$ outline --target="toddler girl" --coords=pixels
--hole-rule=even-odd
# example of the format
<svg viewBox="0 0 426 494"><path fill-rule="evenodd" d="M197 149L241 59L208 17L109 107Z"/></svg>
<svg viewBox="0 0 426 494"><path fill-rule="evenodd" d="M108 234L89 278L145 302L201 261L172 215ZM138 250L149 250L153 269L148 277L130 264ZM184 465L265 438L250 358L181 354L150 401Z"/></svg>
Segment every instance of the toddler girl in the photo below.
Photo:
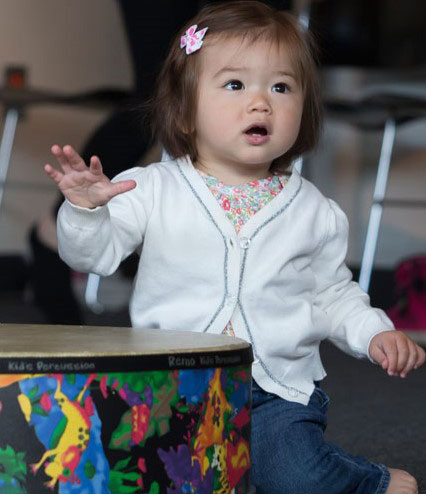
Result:
<svg viewBox="0 0 426 494"><path fill-rule="evenodd" d="M401 332L396 332L384 312L370 307L368 297L351 278L350 272L344 263L348 229L345 215L334 202L328 199L290 167L293 160L315 146L319 133L321 114L314 62L306 39L291 16L254 1L230 2L204 8L185 26L174 41L159 77L157 92L152 102L154 130L172 160L126 171L110 182L103 173L99 158L92 157L88 167L71 146L53 146L51 151L61 166L61 172L46 164L45 171L56 183L66 198L58 217L59 252L64 260L77 270L110 275L131 252L138 250L140 261L130 308L132 326L217 333L226 332L249 341L253 347L252 481L259 494L417 493L416 481L406 472L390 469L347 454L323 440L328 399L317 384L326 376L319 355L319 343L326 338L354 357L368 357L392 375L404 376L425 362L425 352Z"/></svg>

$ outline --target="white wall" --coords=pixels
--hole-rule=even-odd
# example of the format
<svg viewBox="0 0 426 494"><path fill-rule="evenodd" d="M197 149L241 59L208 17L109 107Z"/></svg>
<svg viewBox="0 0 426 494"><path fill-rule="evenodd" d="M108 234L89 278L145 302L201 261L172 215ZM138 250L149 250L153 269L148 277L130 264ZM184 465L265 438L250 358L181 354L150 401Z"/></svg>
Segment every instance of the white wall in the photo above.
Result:
<svg viewBox="0 0 426 494"><path fill-rule="evenodd" d="M31 86L72 91L77 91L102 84L111 85L130 86L132 78L128 53L119 10L114 0L0 0L1 27L0 32L0 71L8 64L23 64L28 66Z"/></svg>
<svg viewBox="0 0 426 494"><path fill-rule="evenodd" d="M126 88L132 85L132 71L119 10L114 0L0 0L0 78L8 65L23 64L28 68L28 79L31 87L72 93L104 85ZM78 109L62 106L34 105L26 111L18 126L11 159L8 177L0 213L0 254L6 252L27 253L26 235L31 224L47 211L56 198L56 188L45 176L41 166L50 159L49 148L54 143L71 143L79 149L90 133L106 116L106 112L90 109Z"/></svg>

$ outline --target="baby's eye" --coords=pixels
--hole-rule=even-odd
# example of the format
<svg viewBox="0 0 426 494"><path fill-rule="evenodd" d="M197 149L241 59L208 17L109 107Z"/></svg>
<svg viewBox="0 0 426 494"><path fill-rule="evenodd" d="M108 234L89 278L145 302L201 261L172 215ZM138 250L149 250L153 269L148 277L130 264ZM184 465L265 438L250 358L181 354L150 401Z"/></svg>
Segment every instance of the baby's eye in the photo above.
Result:
<svg viewBox="0 0 426 494"><path fill-rule="evenodd" d="M230 80L224 87L227 89L231 89L229 90L235 91L243 89L244 86L242 82L238 80Z"/></svg>
<svg viewBox="0 0 426 494"><path fill-rule="evenodd" d="M272 88L272 90L273 92L284 93L288 92L290 89L288 85L284 83L276 83Z"/></svg>

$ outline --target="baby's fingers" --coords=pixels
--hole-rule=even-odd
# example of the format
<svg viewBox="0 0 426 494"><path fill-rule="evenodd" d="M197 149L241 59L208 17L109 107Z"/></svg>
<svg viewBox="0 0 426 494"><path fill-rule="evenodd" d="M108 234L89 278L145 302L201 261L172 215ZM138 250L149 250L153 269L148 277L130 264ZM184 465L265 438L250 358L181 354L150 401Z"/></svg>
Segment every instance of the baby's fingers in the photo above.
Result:
<svg viewBox="0 0 426 494"><path fill-rule="evenodd" d="M64 175L60 172L54 168L49 164L46 164L44 167L45 172L57 185L61 181Z"/></svg>
<svg viewBox="0 0 426 494"><path fill-rule="evenodd" d="M383 351L388 359L387 373L391 376L395 375L397 367L398 361L398 350L397 345L394 339L388 339L383 344Z"/></svg>
<svg viewBox="0 0 426 494"><path fill-rule="evenodd" d="M383 370L387 370L389 363L389 362L385 353L381 347L381 345L374 344L370 349L370 354L374 361L375 361L381 366Z"/></svg>
<svg viewBox="0 0 426 494"><path fill-rule="evenodd" d="M400 376L403 378L407 376L409 372L411 372L415 366L418 358L417 350L417 346L412 340L408 339L407 343L408 347L408 355L406 363L404 367L400 372Z"/></svg>
<svg viewBox="0 0 426 494"><path fill-rule="evenodd" d="M68 165L74 170L83 171L87 169L86 165L84 161L78 153L74 150L72 146L67 145L62 148L62 156L61 154L62 159L66 160ZM59 150L61 148L58 146ZM53 148L52 151L53 153Z"/></svg>
<svg viewBox="0 0 426 494"><path fill-rule="evenodd" d="M72 171L69 161L62 148L58 145L54 145L51 147L51 151L54 156L58 162L64 172L64 173L68 173Z"/></svg>
<svg viewBox="0 0 426 494"><path fill-rule="evenodd" d="M109 191L109 197L110 199L118 195L129 191L135 188L137 183L133 180L125 180L127 181L122 181L114 183L111 183Z"/></svg>
<svg viewBox="0 0 426 494"><path fill-rule="evenodd" d="M395 332L398 355L396 366L396 373L400 374L403 370L409 363L411 355L411 353L414 348L410 339L406 337L404 333L400 331Z"/></svg>
<svg viewBox="0 0 426 494"><path fill-rule="evenodd" d="M97 156L92 156L90 160L90 163L89 168L92 173L96 175L102 175L103 173L103 169L100 160Z"/></svg>
<svg viewBox="0 0 426 494"><path fill-rule="evenodd" d="M426 354L424 349L417 345L416 346L417 355L417 359L416 363L414 367L416 369L425 364L426 358Z"/></svg>

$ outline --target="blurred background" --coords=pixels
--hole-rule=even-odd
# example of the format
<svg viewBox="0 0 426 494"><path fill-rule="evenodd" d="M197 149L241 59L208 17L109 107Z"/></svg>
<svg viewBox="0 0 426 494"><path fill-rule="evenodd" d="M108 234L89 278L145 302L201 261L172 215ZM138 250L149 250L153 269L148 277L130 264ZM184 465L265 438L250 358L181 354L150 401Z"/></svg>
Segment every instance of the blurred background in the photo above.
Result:
<svg viewBox="0 0 426 494"><path fill-rule="evenodd" d="M0 33L0 70L4 78L9 67L21 67L25 69L26 85L33 88L70 93L82 92L96 87L115 86L130 89L132 82L131 66L122 23L116 2L100 0L68 2L64 0L42 0L38 3L27 0L5 0L0 3L1 28ZM47 104L34 104L26 107L17 127L0 219L1 242L0 253L26 253L26 234L30 225L36 221L56 199L55 188L45 176L42 167L50 158L50 146L57 142L63 144L68 142L80 149L90 133L106 117L106 111Z"/></svg>
<svg viewBox="0 0 426 494"><path fill-rule="evenodd" d="M11 82L10 71L23 75L25 88L69 95L81 94L94 89L111 87L125 91L133 91L134 70L119 4L113 0L37 0L1 0L0 5L0 73L3 77L3 87ZM319 59L326 98L352 103L359 101L371 90L385 93L402 91L422 100L426 98L425 80L426 50L425 30L426 20L426 4L421 0L378 0L372 1L340 0L282 1L283 8L292 8L314 34L320 47ZM0 211L0 299L8 302L1 304L0 320L11 323L14 316L6 311L14 300L31 305L31 254L28 241L29 230L53 207L57 199L56 189L45 176L42 167L50 158L50 145L70 143L80 151L88 137L107 117L112 108L100 105L75 105L38 101L21 106L6 179L2 186L3 196ZM348 215L351 231L347 261L357 277L361 262L383 134L384 118L378 117L378 124L362 126L353 115L333 110L326 113L324 136L317 151L306 159L304 172L328 196L336 200ZM425 209L421 207L389 207L384 210L374 264L374 274L370 290L376 303L385 308L392 306L392 274L401 260L426 253ZM401 199L425 200L426 168L426 121L421 112L398 123L386 196ZM99 297L107 310L126 309L131 279L119 273L101 283ZM73 282L78 297L84 297L85 277L74 273ZM385 276L385 283L376 284L379 275ZM173 2L164 2L164 13ZM3 108L7 110L8 102L2 97ZM175 9L186 2L174 2Z"/></svg>

